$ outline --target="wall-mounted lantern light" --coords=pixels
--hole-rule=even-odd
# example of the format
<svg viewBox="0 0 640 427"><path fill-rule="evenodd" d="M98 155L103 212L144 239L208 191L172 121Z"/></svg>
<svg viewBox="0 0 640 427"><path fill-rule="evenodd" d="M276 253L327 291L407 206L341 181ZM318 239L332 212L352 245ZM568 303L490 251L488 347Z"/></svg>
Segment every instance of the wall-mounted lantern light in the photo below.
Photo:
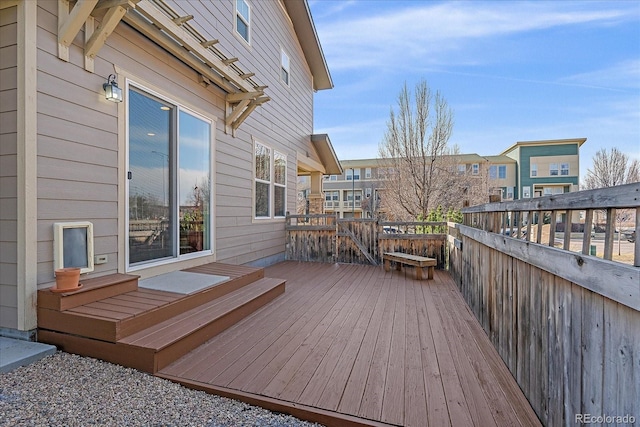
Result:
<svg viewBox="0 0 640 427"><path fill-rule="evenodd" d="M107 100L118 103L123 101L122 89L119 88L116 81L116 77L114 74L110 74L107 79L107 82L103 84L103 88L105 91L105 96Z"/></svg>

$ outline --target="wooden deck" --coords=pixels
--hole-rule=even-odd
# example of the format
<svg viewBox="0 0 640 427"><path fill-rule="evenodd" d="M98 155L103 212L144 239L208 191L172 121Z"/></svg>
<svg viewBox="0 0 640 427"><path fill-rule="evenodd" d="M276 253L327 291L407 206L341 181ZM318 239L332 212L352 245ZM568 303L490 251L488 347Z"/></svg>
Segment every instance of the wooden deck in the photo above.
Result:
<svg viewBox="0 0 640 427"><path fill-rule="evenodd" d="M381 267L355 265L285 262L266 269L266 276L287 279L287 290L283 295L158 372L159 376L180 382L191 387L235 398L328 425L477 426L533 426L541 424L512 376L463 300L448 273L438 269L433 280L419 281L413 279L413 272L384 272Z"/></svg>
<svg viewBox="0 0 640 427"><path fill-rule="evenodd" d="M222 275L229 278L221 282L187 294L179 292L181 286L180 279L173 285L176 292L138 288L138 276L117 274L84 280L82 289L68 293L55 293L48 289L38 290L38 341L56 345L65 351L98 358L153 373L166 366L285 292L285 280L264 277L264 269L216 263L212 263L185 271L208 275Z"/></svg>

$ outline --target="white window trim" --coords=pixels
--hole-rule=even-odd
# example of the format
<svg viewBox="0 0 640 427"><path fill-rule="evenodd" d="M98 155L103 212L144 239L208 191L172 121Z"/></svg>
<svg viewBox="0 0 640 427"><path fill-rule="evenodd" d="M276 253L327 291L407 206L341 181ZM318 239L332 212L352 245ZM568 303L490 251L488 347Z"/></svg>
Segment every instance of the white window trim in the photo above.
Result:
<svg viewBox="0 0 640 427"><path fill-rule="evenodd" d="M254 138L253 151L253 181L252 208L254 221L284 220L286 216L287 206L287 200L288 178L287 180L288 157L286 154ZM269 149L270 153L269 168L270 166L270 181L258 179L255 174L256 168L256 162L255 149L257 143ZM256 208L255 204L256 200L256 182L259 182L269 184L269 197L268 216L262 216L258 217L256 214ZM283 156L285 160L285 181L284 185L275 183L275 156L277 153ZM284 211L285 215L281 216L275 216L275 187L277 186L285 189L284 204Z"/></svg>
<svg viewBox="0 0 640 427"><path fill-rule="evenodd" d="M252 35L251 23L252 7L248 0L241 0L246 4L248 8L249 14L248 22L246 22L246 19L242 16L238 10L237 5L238 0L234 0L234 17L233 21L234 29L234 33L240 40L246 44L251 45ZM238 17L247 24L247 32L248 40L243 37L238 30L237 25L237 21Z"/></svg>
<svg viewBox="0 0 640 427"><path fill-rule="evenodd" d="M179 254L175 257L162 259L131 265L129 261L129 236L128 218L129 214L129 181L125 179L124 216L123 220L124 238L124 264L125 272L132 272L185 261L191 259L206 257L215 254L215 165L216 117L209 116L203 111L198 111L192 107L188 107L188 102L182 99L171 96L163 92L161 88L146 84L138 83L142 80L132 75L125 78L125 100L124 104L125 118L124 164L125 170L129 170L129 98L128 94L131 87L135 88L175 106L178 114L182 110L209 123L211 127L210 138L210 209L210 250L184 254ZM119 74L126 74L121 70ZM175 158L178 163L179 158Z"/></svg>
<svg viewBox="0 0 640 427"><path fill-rule="evenodd" d="M558 166L558 163L550 163L549 166L549 176L559 176L560 174L560 170ZM553 171L557 172L554 175ZM555 169L554 167L555 165Z"/></svg>
<svg viewBox="0 0 640 427"><path fill-rule="evenodd" d="M280 80L286 87L291 87L291 58L283 48L281 48L280 67ZM283 70L287 72L287 76L288 78L286 82L283 78ZM288 64L284 64L283 59L286 57Z"/></svg>
<svg viewBox="0 0 640 427"><path fill-rule="evenodd" d="M561 163L560 166L560 176L570 176L570 164L568 163ZM565 171L566 171L566 173L562 173ZM564 167L565 165L566 167L566 168Z"/></svg>
<svg viewBox="0 0 640 427"><path fill-rule="evenodd" d="M531 163L530 166L530 177L537 177L538 175L538 168L536 163Z"/></svg>
<svg viewBox="0 0 640 427"><path fill-rule="evenodd" d="M479 165L478 163L474 163L473 165L472 163L472 175L478 175L479 173Z"/></svg>
<svg viewBox="0 0 640 427"><path fill-rule="evenodd" d="M365 179L371 179L372 175L372 169L370 168L365 168Z"/></svg>

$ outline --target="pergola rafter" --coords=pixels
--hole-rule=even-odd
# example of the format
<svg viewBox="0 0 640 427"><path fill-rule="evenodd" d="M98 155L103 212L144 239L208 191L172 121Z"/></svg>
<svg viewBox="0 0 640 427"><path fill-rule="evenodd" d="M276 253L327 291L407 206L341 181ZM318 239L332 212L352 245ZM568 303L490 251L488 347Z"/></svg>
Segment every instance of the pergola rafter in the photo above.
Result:
<svg viewBox="0 0 640 427"><path fill-rule="evenodd" d="M256 107L270 100L264 93L265 86L258 85L253 79L255 73L241 70L237 64L239 58L226 56L217 47L219 39L206 39L188 22L194 19L193 15L179 15L162 0L78 0L72 5L69 0L58 0L59 4L58 31L59 59L69 61L69 48L84 24L85 32L84 46L85 68L93 73L93 60L121 19L149 38L200 74L200 82L204 85L215 84L228 93L225 99L227 105L225 122L227 132L234 132ZM94 18L101 16L99 26L94 30Z"/></svg>

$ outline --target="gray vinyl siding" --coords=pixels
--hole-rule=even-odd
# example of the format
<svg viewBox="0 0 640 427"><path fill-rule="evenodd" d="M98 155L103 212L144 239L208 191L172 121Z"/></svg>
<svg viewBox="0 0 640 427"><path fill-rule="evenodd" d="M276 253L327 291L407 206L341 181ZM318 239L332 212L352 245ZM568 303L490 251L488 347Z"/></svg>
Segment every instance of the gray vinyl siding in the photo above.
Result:
<svg viewBox="0 0 640 427"><path fill-rule="evenodd" d="M255 110L233 135L225 133L224 116L225 112L224 91L213 85L205 88L199 84L198 74L123 22L118 25L96 57L94 74L84 71L82 49L83 31L79 33L70 49L70 61L66 62L57 58L57 2L39 1L38 19L38 283L42 286L53 281L53 222L81 220L94 223L95 255L108 255L108 263L96 266L93 276L119 271L118 234L126 225L126 218L118 219L119 179L127 172L119 166L118 122L117 104L106 101L101 87L107 77L117 67L140 78L136 83L164 88L168 95L188 108L206 112L211 118L217 118L214 143L215 227L215 256L202 262L213 260L242 264L268 259L284 253L284 219L261 221L253 219L253 143L257 140L287 155L287 210L295 211L296 189L296 152L311 153L310 138L313 128L313 100L312 79L293 28L279 3L252 1L252 45L248 46L233 34L234 0L211 2L169 2L178 13L195 15L190 23L209 36L220 40L218 47L230 57L239 56L238 65L246 72L255 72L255 82L269 86L266 93L272 100ZM282 46L290 57L291 88L280 83L280 50Z"/></svg>
<svg viewBox="0 0 640 427"><path fill-rule="evenodd" d="M17 7L13 7L0 10L0 328L17 329L17 191L17 23Z"/></svg>

